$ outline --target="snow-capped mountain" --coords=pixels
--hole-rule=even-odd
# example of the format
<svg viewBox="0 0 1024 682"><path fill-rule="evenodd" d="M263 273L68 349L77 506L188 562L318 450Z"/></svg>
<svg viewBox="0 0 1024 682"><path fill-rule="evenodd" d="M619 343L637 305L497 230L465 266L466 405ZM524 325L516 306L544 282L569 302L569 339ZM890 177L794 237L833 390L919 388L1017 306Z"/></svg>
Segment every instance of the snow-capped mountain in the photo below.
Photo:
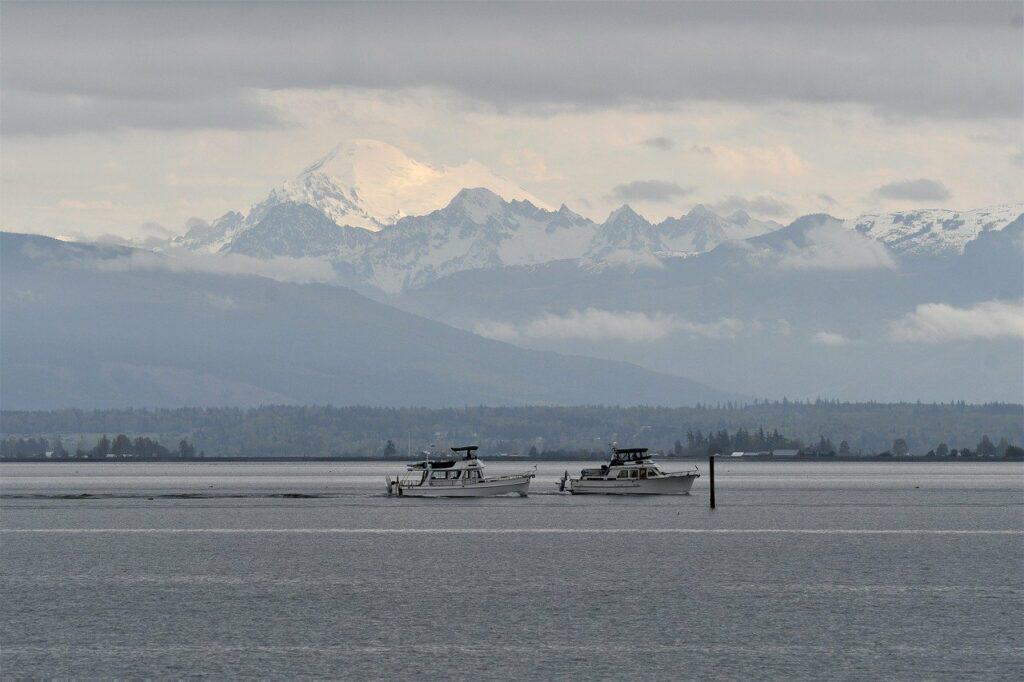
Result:
<svg viewBox="0 0 1024 682"><path fill-rule="evenodd" d="M245 216L235 211L230 211L210 223L200 220L190 221L190 226L186 234L171 239L171 245L197 251L217 252L228 243L245 221Z"/></svg>
<svg viewBox="0 0 1024 682"><path fill-rule="evenodd" d="M384 291L395 293L407 288L415 287L450 273L469 269L538 264L558 259L579 257L587 249L594 234L595 224L563 206L556 212L540 208L528 201L513 200L509 202L487 189L475 188L461 190L446 207L423 216L406 217L376 234L364 252L347 260L361 279Z"/></svg>
<svg viewBox="0 0 1024 682"><path fill-rule="evenodd" d="M551 211L523 190L472 161L457 167L433 167L415 160L389 145L365 139L336 148L301 172L296 179L274 190L244 216L232 211L209 223L194 219L187 233L170 241L172 247L261 258L312 257L330 260L344 283L396 294L464 270L536 265L574 259L588 266L661 265L664 259L707 252L729 241L758 240L776 234L792 248L801 248L801 232L770 221L755 220L741 210L724 217L699 204L685 214L654 225L626 205L618 208L600 225L565 207ZM929 210L864 216L846 221L824 217L883 245L892 255L943 257L964 253L964 246L986 231L1001 229L1024 211L1024 204L968 211Z"/></svg>
<svg viewBox="0 0 1024 682"><path fill-rule="evenodd" d="M661 240L665 247L677 252L701 252L708 251L726 241L747 239L759 236L779 229L782 225L773 221L762 221L753 219L745 211L738 211L725 218L699 204L688 213L678 218L668 218L657 226Z"/></svg>
<svg viewBox="0 0 1024 682"><path fill-rule="evenodd" d="M373 233L361 228L337 225L325 214L310 204L291 202L284 202L268 208L256 224L240 232L221 249L222 253L240 254L258 258L290 257L294 258L307 257L336 259L363 250L373 238Z"/></svg>
<svg viewBox="0 0 1024 682"><path fill-rule="evenodd" d="M992 230L1000 230L1024 212L1024 202L995 207L961 211L941 209L930 209L884 214L866 214L852 220L845 221L845 226L882 243L896 253L912 255L931 255L938 256L962 254L967 243L977 238L981 233Z"/></svg>
<svg viewBox="0 0 1024 682"><path fill-rule="evenodd" d="M600 225L563 207L553 212L523 200L507 201L486 188L460 190L446 206L421 216L407 216L376 232L335 223L326 213L311 204L291 201L259 207L246 218L231 212L208 225L198 223L174 244L213 252L241 254L259 258L287 257L315 257L330 260L345 283L396 294L460 271L543 264L563 260L577 260L590 266L657 265L660 259L705 252L729 241L752 240L759 245L771 245L776 236L790 248L806 247L802 219L785 228L771 221L757 221L740 212L724 218L699 205L685 215L653 225L626 205L614 211ZM933 211L867 216L845 222L828 216L817 216L840 229L847 228L881 244L894 255L948 256L962 253L964 245L986 231L999 230L1022 212L1010 207L961 212Z"/></svg>
<svg viewBox="0 0 1024 682"><path fill-rule="evenodd" d="M611 213L602 225L597 227L585 256L590 260L598 262L608 260L616 262L629 261L632 257L664 251L664 246L655 227L626 204Z"/></svg>
<svg viewBox="0 0 1024 682"><path fill-rule="evenodd" d="M647 265L666 255L676 255L681 237L708 249L732 238L731 235L760 234L770 226L764 222L749 227L745 222L720 217L701 207L672 221L669 233L676 241L668 244L663 237L664 224L653 225L626 204L613 212L599 225L563 206L553 212L524 201L508 201L484 188L462 189L445 208L422 216L408 216L371 236L362 253L349 247L334 260L343 262L354 280L392 294L415 288L455 272L513 266L537 265L562 260L577 260L593 265ZM691 236L705 225L715 225L715 235L696 239Z"/></svg>
<svg viewBox="0 0 1024 682"><path fill-rule="evenodd" d="M260 220L264 211L277 204L291 202L310 205L319 209L338 225L347 225L377 231L407 215L422 215L442 207L460 190L467 187L485 187L508 199L529 201L536 206L544 206L542 202L511 181L494 173L480 163L472 160L460 165L435 167L411 158L398 148L379 141L362 139L339 145L305 169L293 180L271 191L267 199L253 207L247 222L252 225Z"/></svg>

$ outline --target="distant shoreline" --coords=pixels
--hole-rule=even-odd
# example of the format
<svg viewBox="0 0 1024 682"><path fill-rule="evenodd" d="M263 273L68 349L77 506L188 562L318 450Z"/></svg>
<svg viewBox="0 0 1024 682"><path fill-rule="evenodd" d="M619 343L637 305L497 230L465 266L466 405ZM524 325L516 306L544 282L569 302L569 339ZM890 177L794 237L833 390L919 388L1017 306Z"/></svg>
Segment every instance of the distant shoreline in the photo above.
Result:
<svg viewBox="0 0 1024 682"><path fill-rule="evenodd" d="M111 465L183 463L193 464L218 463L369 463L400 464L418 460L413 457L405 458L340 457L207 457L190 459L171 458L151 459L74 459L9 458L0 460L0 465L10 463L69 464L107 464ZM966 462L1020 462L1023 460L992 457L969 457L945 458L921 456L917 457L881 457L873 456L851 457L801 457L771 458L717 456L715 461L734 463L778 463L799 462L803 463L870 462L926 463L945 462L949 463ZM593 462L608 458L603 456L561 458L499 457L483 457L481 458L491 464L506 462L515 463ZM674 462L706 462L708 458L678 457L655 457L657 461Z"/></svg>

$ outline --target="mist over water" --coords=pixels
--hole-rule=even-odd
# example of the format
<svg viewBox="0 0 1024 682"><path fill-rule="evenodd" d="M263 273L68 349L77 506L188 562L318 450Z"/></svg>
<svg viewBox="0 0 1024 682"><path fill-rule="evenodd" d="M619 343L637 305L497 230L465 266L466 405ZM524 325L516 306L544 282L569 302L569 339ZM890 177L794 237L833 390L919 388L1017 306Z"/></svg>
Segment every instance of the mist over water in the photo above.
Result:
<svg viewBox="0 0 1024 682"><path fill-rule="evenodd" d="M82 464L5 464L0 467L0 638L3 675L41 677L313 676L355 678L640 678L723 677L1017 679L1024 675L1024 471L1021 463L769 463L719 461L716 471L718 510L708 510L706 474L687 497L622 498L558 495L556 484L564 469L576 474L582 463L541 463L529 499L404 500L384 496L384 474L401 469L401 464ZM487 464L491 473L510 473L532 464Z"/></svg>

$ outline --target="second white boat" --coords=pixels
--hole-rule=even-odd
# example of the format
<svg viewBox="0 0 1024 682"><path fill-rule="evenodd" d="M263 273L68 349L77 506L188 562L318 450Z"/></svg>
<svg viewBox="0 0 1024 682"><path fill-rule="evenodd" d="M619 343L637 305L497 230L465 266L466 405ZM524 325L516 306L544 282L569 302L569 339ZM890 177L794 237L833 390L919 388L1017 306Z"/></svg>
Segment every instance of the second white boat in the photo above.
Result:
<svg viewBox="0 0 1024 682"><path fill-rule="evenodd" d="M559 484L559 490L564 491L567 487L572 494L667 495L687 495L700 472L695 467L689 471L665 473L652 461L647 448L618 448L613 445L610 462L598 468L582 470L579 478L571 478L566 470Z"/></svg>

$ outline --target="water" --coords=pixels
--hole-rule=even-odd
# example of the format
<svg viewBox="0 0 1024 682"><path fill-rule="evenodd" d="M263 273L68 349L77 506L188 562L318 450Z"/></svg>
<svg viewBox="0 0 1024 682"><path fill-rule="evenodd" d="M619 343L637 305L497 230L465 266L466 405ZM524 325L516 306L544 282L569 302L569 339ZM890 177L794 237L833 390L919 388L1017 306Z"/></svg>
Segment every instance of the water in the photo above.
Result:
<svg viewBox="0 0 1024 682"><path fill-rule="evenodd" d="M522 679L639 677L1022 679L1024 668L1024 470L1019 463L725 463L716 467L719 509L707 510L707 477L699 479L691 496L679 498L574 497L553 492L563 469L579 470L581 463L543 464L529 499L427 500L385 497L382 477L394 464L0 464L0 669L4 677L269 677ZM490 465L491 473L517 471L527 464Z"/></svg>

